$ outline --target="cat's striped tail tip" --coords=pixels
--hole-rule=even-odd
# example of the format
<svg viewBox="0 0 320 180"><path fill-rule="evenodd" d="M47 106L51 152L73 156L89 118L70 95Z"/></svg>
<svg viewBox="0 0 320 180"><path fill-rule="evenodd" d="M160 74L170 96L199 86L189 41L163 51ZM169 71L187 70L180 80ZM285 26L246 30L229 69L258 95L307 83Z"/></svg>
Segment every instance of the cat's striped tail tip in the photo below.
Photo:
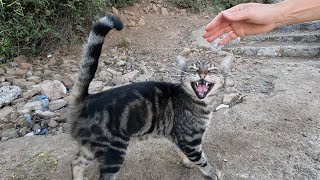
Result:
<svg viewBox="0 0 320 180"><path fill-rule="evenodd" d="M99 24L106 26L110 28L115 28L117 30L122 30L123 28L123 24L119 17L112 15L108 15L104 17L103 16L100 20L99 18Z"/></svg>

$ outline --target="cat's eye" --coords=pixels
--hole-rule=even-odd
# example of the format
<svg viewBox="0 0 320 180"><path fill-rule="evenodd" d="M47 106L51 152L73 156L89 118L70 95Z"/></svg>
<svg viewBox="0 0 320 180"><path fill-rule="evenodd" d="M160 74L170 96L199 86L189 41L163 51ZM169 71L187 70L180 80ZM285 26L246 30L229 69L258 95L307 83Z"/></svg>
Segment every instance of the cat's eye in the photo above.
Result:
<svg viewBox="0 0 320 180"><path fill-rule="evenodd" d="M214 73L218 73L219 69L220 68L213 66L215 65L210 64L210 67L208 68L208 72Z"/></svg>
<svg viewBox="0 0 320 180"><path fill-rule="evenodd" d="M192 66L188 66L188 69L195 72L199 70L199 68L194 64L190 65Z"/></svg>

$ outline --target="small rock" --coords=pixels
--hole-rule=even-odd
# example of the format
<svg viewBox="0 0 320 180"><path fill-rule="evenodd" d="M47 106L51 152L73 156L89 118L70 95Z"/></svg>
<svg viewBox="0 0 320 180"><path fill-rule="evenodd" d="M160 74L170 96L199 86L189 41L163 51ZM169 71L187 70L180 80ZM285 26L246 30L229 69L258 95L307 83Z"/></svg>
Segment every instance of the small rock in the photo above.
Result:
<svg viewBox="0 0 320 180"><path fill-rule="evenodd" d="M43 78L46 79L48 79L56 72L49 70L46 69L43 74Z"/></svg>
<svg viewBox="0 0 320 180"><path fill-rule="evenodd" d="M18 56L13 59L15 63L16 62L18 64L24 63L28 63L26 62L28 61L26 56L22 55Z"/></svg>
<svg viewBox="0 0 320 180"><path fill-rule="evenodd" d="M25 102L25 98L19 98L11 102L11 105L16 105L23 102L24 100Z"/></svg>
<svg viewBox="0 0 320 180"><path fill-rule="evenodd" d="M158 12L158 8L155 4L154 6L153 4L152 9L154 12Z"/></svg>
<svg viewBox="0 0 320 180"><path fill-rule="evenodd" d="M120 72L118 72L112 69L108 68L107 71L108 72L110 73L114 76L120 76L123 74Z"/></svg>
<svg viewBox="0 0 320 180"><path fill-rule="evenodd" d="M1 124L0 126L0 130L5 130L9 129L14 128L14 124L13 123L9 123L7 124Z"/></svg>
<svg viewBox="0 0 320 180"><path fill-rule="evenodd" d="M49 102L49 108L52 112L53 111L60 109L66 105L67 103L68 102L63 99L59 99L57 100L56 100Z"/></svg>
<svg viewBox="0 0 320 180"><path fill-rule="evenodd" d="M20 87L24 90L28 90L32 89L35 84L36 86L36 83L35 82L23 81L20 83Z"/></svg>
<svg viewBox="0 0 320 180"><path fill-rule="evenodd" d="M0 107L5 104L9 104L10 103L16 99L18 98L18 97L21 93L21 88L17 86L5 86L0 88Z"/></svg>
<svg viewBox="0 0 320 180"><path fill-rule="evenodd" d="M9 139L18 138L19 136L15 128L10 128L12 129L8 129L1 132L1 136L2 138L5 137Z"/></svg>
<svg viewBox="0 0 320 180"><path fill-rule="evenodd" d="M42 102L40 101L34 101L32 102L28 102L21 107L18 106L17 108L18 112L23 113L28 113L33 110L38 110L42 109Z"/></svg>
<svg viewBox="0 0 320 180"><path fill-rule="evenodd" d="M38 94L40 94L41 91L39 87L34 88L33 89L26 91L28 92L23 93L23 98L29 99Z"/></svg>
<svg viewBox="0 0 320 180"><path fill-rule="evenodd" d="M30 128L24 127L20 129L18 133L20 137L25 136L29 130L29 129Z"/></svg>
<svg viewBox="0 0 320 180"><path fill-rule="evenodd" d="M119 15L119 11L114 7L112 7L112 12L117 15Z"/></svg>
<svg viewBox="0 0 320 180"><path fill-rule="evenodd" d="M0 87L9 86L11 86L11 82L2 82L0 85Z"/></svg>
<svg viewBox="0 0 320 180"><path fill-rule="evenodd" d="M119 51L118 53L117 49L112 49L110 50L110 54L113 58L114 57L119 55Z"/></svg>
<svg viewBox="0 0 320 180"><path fill-rule="evenodd" d="M33 66L31 64L27 63L20 63L19 66L21 69L29 69Z"/></svg>
<svg viewBox="0 0 320 180"><path fill-rule="evenodd" d="M67 88L71 88L74 84L72 80L68 77L64 77L61 81L65 86Z"/></svg>
<svg viewBox="0 0 320 180"><path fill-rule="evenodd" d="M1 109L0 110L0 118L4 118L10 114L13 110L14 109L10 106L7 106Z"/></svg>
<svg viewBox="0 0 320 180"><path fill-rule="evenodd" d="M63 129L65 132L69 132L70 130L70 124L68 123L64 123L63 125Z"/></svg>
<svg viewBox="0 0 320 180"><path fill-rule="evenodd" d="M104 84L102 81L92 81L90 84L89 89L90 90L88 90L90 94L94 94L102 91L100 90L103 88Z"/></svg>
<svg viewBox="0 0 320 180"><path fill-rule="evenodd" d="M18 76L22 77L27 73L27 69L23 69L17 68L15 72L15 75Z"/></svg>
<svg viewBox="0 0 320 180"><path fill-rule="evenodd" d="M36 124L32 127L32 131L36 132L42 129L41 128L41 127L38 123Z"/></svg>
<svg viewBox="0 0 320 180"><path fill-rule="evenodd" d="M162 7L161 10L161 14L165 16L169 15L167 8Z"/></svg>
<svg viewBox="0 0 320 180"><path fill-rule="evenodd" d="M27 71L26 76L27 77L31 77L33 75L32 71Z"/></svg>
<svg viewBox="0 0 320 180"><path fill-rule="evenodd" d="M49 66L53 66L57 64L56 58L50 58L49 62L46 64Z"/></svg>
<svg viewBox="0 0 320 180"><path fill-rule="evenodd" d="M101 71L98 76L98 78L100 81L107 82L111 80L111 74L105 71Z"/></svg>
<svg viewBox="0 0 320 180"><path fill-rule="evenodd" d="M60 123L66 123L68 118L68 111L64 111L60 112L60 115L58 121Z"/></svg>
<svg viewBox="0 0 320 180"><path fill-rule="evenodd" d="M127 24L128 27L135 27L136 25L135 21L130 20Z"/></svg>
<svg viewBox="0 0 320 180"><path fill-rule="evenodd" d="M11 76L10 79L6 79L11 82L12 82L13 85L21 87L21 85L24 81L25 82L27 81L24 79L20 79L14 78L16 79L11 79Z"/></svg>
<svg viewBox="0 0 320 180"><path fill-rule="evenodd" d="M122 77L127 79L131 80L140 72L137 70L133 70L133 71L123 75Z"/></svg>
<svg viewBox="0 0 320 180"><path fill-rule="evenodd" d="M142 26L146 24L145 20L142 18L140 18L138 22L138 25Z"/></svg>
<svg viewBox="0 0 320 180"><path fill-rule="evenodd" d="M58 123L54 120L50 120L49 124L48 125L49 127L54 128L58 126Z"/></svg>
<svg viewBox="0 0 320 180"><path fill-rule="evenodd" d="M54 80L56 80L61 81L63 78L64 77L60 74L54 74L51 79Z"/></svg>
<svg viewBox="0 0 320 180"><path fill-rule="evenodd" d="M45 111L37 110L36 109L35 114L41 118L52 118L57 116L57 114L53 112L49 111Z"/></svg>
<svg viewBox="0 0 320 180"><path fill-rule="evenodd" d="M184 49L181 53L182 56L186 57L193 51L189 48L184 48Z"/></svg>
<svg viewBox="0 0 320 180"><path fill-rule="evenodd" d="M41 82L41 78L36 76L31 76L27 78L27 81L36 83L37 84Z"/></svg>
<svg viewBox="0 0 320 180"><path fill-rule="evenodd" d="M126 61L120 60L118 60L116 64L118 66L124 66L126 63ZM120 56L120 58L121 58L121 57Z"/></svg>
<svg viewBox="0 0 320 180"><path fill-rule="evenodd" d="M54 80L53 81L47 80L40 84L41 92L47 96L50 100L56 100L62 98L64 94L66 94L67 91L66 88L60 81Z"/></svg>
<svg viewBox="0 0 320 180"><path fill-rule="evenodd" d="M2 68L0 68L0 75L4 75L5 74L5 70Z"/></svg>
<svg viewBox="0 0 320 180"><path fill-rule="evenodd" d="M26 120L26 117L22 116L18 117L18 118L16 123L18 127L23 128L24 127L28 128L32 125Z"/></svg>

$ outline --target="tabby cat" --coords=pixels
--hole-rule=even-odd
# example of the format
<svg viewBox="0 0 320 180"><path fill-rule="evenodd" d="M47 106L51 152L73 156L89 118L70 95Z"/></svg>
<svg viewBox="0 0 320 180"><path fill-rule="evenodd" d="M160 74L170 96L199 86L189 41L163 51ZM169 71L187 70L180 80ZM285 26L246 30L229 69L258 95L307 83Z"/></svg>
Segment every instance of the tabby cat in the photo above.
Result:
<svg viewBox="0 0 320 180"><path fill-rule="evenodd" d="M76 158L72 163L72 176L74 180L82 180L84 170L90 161L97 159L99 163L100 173L99 180L112 180L116 179L116 175L123 163L129 142L133 138L140 137L149 135L154 136L162 136L173 142L177 148L184 164L188 166L197 166L208 179L217 179L215 171L208 162L201 145L203 135L210 120L212 115L212 111L222 102L224 85L225 80L221 70L212 65L208 62L198 62L190 66L183 60L178 63L182 72L181 79L181 83L177 84L162 82L147 82L135 83L119 87L96 94L88 94L88 88L90 83L94 77L98 65L98 61L106 34L112 29L121 30L123 27L121 20L117 17L111 15L102 18L94 24L84 49L84 54L79 75L72 92L73 101L70 106L70 113L71 131L72 137L78 141L80 148Z"/></svg>

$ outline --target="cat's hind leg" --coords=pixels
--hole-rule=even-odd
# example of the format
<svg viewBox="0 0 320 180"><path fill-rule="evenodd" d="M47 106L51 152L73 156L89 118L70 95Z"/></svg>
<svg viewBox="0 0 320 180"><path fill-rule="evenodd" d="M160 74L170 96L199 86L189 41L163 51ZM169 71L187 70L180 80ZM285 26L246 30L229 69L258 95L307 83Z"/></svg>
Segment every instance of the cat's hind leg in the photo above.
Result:
<svg viewBox="0 0 320 180"><path fill-rule="evenodd" d="M72 171L72 180L84 180L84 171L92 160L94 159L94 155L88 150L84 147L81 147L76 157L72 163L71 165Z"/></svg>
<svg viewBox="0 0 320 180"><path fill-rule="evenodd" d="M115 180L118 172L122 166L126 153L126 149L120 149L122 150L111 148L105 148L107 149L102 149L95 152L95 156L98 160L100 164L100 175L99 180Z"/></svg>

